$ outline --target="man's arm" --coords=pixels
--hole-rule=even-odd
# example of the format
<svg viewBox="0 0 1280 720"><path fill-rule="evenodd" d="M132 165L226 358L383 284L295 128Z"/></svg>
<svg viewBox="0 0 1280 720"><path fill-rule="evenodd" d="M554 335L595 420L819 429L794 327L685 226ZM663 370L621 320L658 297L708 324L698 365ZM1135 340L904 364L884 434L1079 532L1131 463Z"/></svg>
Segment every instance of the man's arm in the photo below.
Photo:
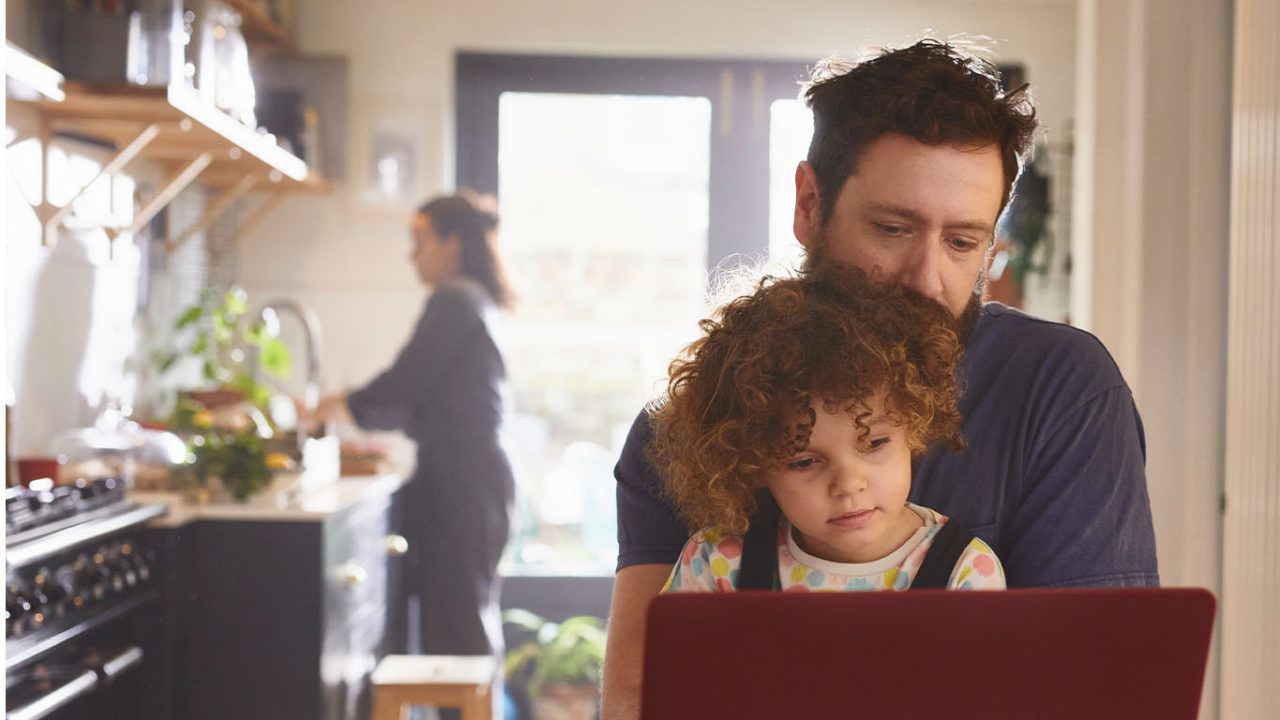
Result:
<svg viewBox="0 0 1280 720"><path fill-rule="evenodd" d="M1033 449L1028 476L1035 479L1022 489L1021 503L1015 518L1004 529L1008 551L1000 553L1010 586L1154 586L1159 584L1154 532L1144 468L1145 445L1141 422L1127 386L1117 386L1080 401Z"/></svg>
<svg viewBox="0 0 1280 720"><path fill-rule="evenodd" d="M637 720L640 716L640 698L646 613L649 601L660 592L671 572L671 566L660 564L640 564L626 567L617 572L612 597L602 684L601 720Z"/></svg>
<svg viewBox="0 0 1280 720"><path fill-rule="evenodd" d="M648 461L647 448L653 434L647 412L641 411L635 420L616 464L619 558L612 599L602 685L602 720L633 720L639 717L639 710L645 617L649 601L661 591L690 534L662 496L660 480Z"/></svg>

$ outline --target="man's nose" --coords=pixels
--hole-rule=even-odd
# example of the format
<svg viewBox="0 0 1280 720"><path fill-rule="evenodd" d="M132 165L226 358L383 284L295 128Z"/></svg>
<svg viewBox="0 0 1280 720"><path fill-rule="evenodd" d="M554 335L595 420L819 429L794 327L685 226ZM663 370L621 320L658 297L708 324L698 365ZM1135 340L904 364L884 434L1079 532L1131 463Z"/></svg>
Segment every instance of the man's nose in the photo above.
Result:
<svg viewBox="0 0 1280 720"><path fill-rule="evenodd" d="M942 243L937 238L929 238L912 248L898 274L897 281L911 288L925 297L937 300L943 300L943 285L941 276L943 253Z"/></svg>

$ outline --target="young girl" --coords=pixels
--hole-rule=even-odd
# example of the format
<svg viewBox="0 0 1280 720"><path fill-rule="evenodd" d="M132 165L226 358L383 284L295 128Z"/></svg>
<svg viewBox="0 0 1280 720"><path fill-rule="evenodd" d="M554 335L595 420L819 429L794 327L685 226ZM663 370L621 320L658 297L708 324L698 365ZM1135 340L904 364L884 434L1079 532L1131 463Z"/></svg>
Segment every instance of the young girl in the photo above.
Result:
<svg viewBox="0 0 1280 720"><path fill-rule="evenodd" d="M665 587L665 591L726 591L769 587L786 591L907 589L924 585L954 589L999 589L1005 586L1002 567L989 546L966 531L946 527L946 516L908 502L913 458L937 440L956 450L962 448L955 368L962 351L955 322L943 307L897 286L872 282L859 270L831 267L791 279L763 278L753 294L737 298L700 325L705 334L672 363L666 402L652 411L656 434L649 451L667 492L692 528L703 528L689 540ZM769 515L775 504L782 517Z"/></svg>

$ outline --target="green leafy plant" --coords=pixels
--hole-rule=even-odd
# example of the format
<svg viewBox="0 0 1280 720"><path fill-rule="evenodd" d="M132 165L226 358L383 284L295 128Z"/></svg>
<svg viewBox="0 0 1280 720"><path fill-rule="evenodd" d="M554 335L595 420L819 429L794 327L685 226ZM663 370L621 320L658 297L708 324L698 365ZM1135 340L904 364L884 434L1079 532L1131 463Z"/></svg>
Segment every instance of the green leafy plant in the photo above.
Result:
<svg viewBox="0 0 1280 720"><path fill-rule="evenodd" d="M249 432L229 432L214 430L192 438L194 460L192 470L201 486L206 484L211 476L220 478L223 485L235 500L242 502L265 487L272 481L273 473L268 464L266 440L255 433Z"/></svg>
<svg viewBox="0 0 1280 720"><path fill-rule="evenodd" d="M199 302L183 311L173 326L177 344L172 350L155 353L155 360L161 375L168 373L185 357L200 361L202 384L199 389L224 389L238 392L260 409L265 409L270 399L268 388L255 380L249 356L256 351L258 364L266 374L279 379L286 379L291 373L291 357L285 345L277 338L270 336L261 322L249 323L244 317L248 310L247 295L243 289L234 286L224 292L206 291Z"/></svg>
<svg viewBox="0 0 1280 720"><path fill-rule="evenodd" d="M191 480L203 487L216 476L234 499L241 502L271 483L274 468L282 464L266 446L274 430L264 413L271 399L268 387L255 379L251 362L253 354L262 370L275 378L287 378L292 368L288 350L279 339L269 336L261 322L249 323L244 316L249 308L245 291L235 286L224 292L206 291L198 303L186 309L174 323L175 348L156 354L155 361L161 376L171 371L184 357L200 361L201 383L180 395L165 424L186 438L192 461L190 466ZM229 400L233 408L230 413L218 408Z"/></svg>
<svg viewBox="0 0 1280 720"><path fill-rule="evenodd" d="M538 697L550 685L599 685L604 656L606 636L604 621L593 616L575 616L557 624L525 610L513 609L503 613L503 622L515 625L531 633L530 639L508 652L504 664L505 675L510 682L526 681L531 696Z"/></svg>

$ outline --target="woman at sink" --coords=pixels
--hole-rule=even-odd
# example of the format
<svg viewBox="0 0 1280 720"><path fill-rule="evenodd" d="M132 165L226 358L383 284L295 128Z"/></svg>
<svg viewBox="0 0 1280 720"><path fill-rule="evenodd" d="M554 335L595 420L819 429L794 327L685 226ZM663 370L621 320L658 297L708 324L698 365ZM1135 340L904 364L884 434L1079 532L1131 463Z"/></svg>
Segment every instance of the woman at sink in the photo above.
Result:
<svg viewBox="0 0 1280 720"><path fill-rule="evenodd" d="M417 442L417 465L406 492L409 542L409 589L419 596L421 642L427 654L474 655L494 653L501 668L502 645L497 564L509 537L514 503L514 478L498 433L510 403L504 359L495 337L496 309L509 307L513 298L496 247L497 213L480 197L467 191L432 198L416 211L410 225L413 247L411 259L422 282L433 288L409 341L390 366L361 389L321 399L311 421L345 420L370 430L400 430Z"/></svg>

